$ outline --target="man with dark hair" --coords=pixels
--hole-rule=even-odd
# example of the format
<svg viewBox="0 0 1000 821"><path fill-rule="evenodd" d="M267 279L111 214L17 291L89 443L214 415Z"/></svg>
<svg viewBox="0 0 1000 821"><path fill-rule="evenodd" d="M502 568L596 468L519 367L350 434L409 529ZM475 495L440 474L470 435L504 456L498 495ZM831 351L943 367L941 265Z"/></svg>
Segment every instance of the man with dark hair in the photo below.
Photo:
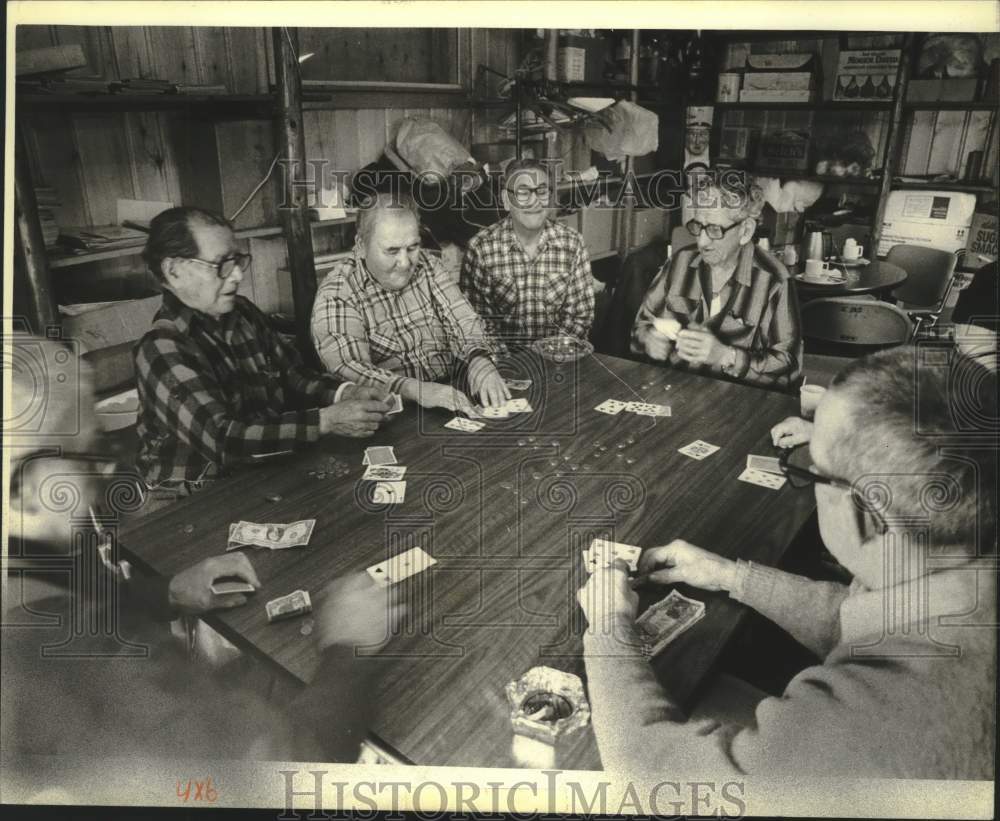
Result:
<svg viewBox="0 0 1000 821"><path fill-rule="evenodd" d="M688 368L758 386L790 389L800 380L803 351L798 310L789 275L783 264L768 252L755 248L752 239L763 202L761 190L740 172L726 171L693 175L694 185L684 206L685 225L697 246L679 250L655 277L634 322L631 351L679 368Z"/></svg>
<svg viewBox="0 0 1000 821"><path fill-rule="evenodd" d="M395 605L362 574L339 580L322 598L316 612L318 648L322 658L315 685L303 693L286 714L243 685L192 666L165 628L169 618L244 605L247 593L215 594L211 585L220 578L237 578L259 589L263 586L247 556L223 553L200 562L168 579L148 577L119 557L113 531L114 486L128 486L129 479L104 469L113 466L99 434L89 373L73 353L57 342L24 336L11 342L13 413L3 426L11 457L5 593L2 634L2 748L5 788L38 790L40 756L119 757L232 757L354 761L368 725L367 679L374 666L354 659L354 647L383 643L399 613Z"/></svg>
<svg viewBox="0 0 1000 821"><path fill-rule="evenodd" d="M291 449L330 434L356 437L371 436L392 406L381 390L336 382L332 377L306 368L295 348L282 340L263 313L237 291L252 258L240 250L230 223L217 215L197 208L172 208L154 217L143 257L163 288L163 303L150 330L135 347L135 358L140 408L137 430L139 440L138 465L149 487L162 487L186 493L249 457Z"/></svg>
<svg viewBox="0 0 1000 821"><path fill-rule="evenodd" d="M854 578L850 585L814 581L748 562L726 558L680 540L644 551L638 563L642 578L657 584L685 583L705 590L723 591L774 621L822 660L796 675L777 699L739 680L718 676L688 721L657 683L642 653L634 624L638 599L621 567L597 571L577 596L590 624L584 643L594 729L605 767L637 778L667 772L839 777L992 780L996 725L996 637L995 542L983 556L995 532L996 450L989 453L989 464L976 464L941 446L942 437L955 434L952 369L924 365L914 348L898 348L852 363L836 378L817 408L809 448L812 466L807 469L782 458L789 482L814 485L821 539ZM996 381L982 394L981 418L997 423Z"/></svg>
<svg viewBox="0 0 1000 821"><path fill-rule="evenodd" d="M509 216L479 232L470 242L462 262L460 285L475 309L488 323L491 329L509 339L529 341L553 335L567 335L586 340L594 319L595 299L588 252L580 233L551 218L554 191L546 168L537 161L526 159L508 164L502 179L502 202Z"/></svg>
<svg viewBox="0 0 1000 821"><path fill-rule="evenodd" d="M477 315L440 262L421 248L418 212L409 196L385 192L376 194L359 211L354 255L336 264L319 286L312 312L312 337L319 355L332 374L363 384L382 386L426 408L438 407L468 413L474 409L467 393L449 383L463 380L469 391L486 405L499 405L511 397L492 360L497 349Z"/></svg>

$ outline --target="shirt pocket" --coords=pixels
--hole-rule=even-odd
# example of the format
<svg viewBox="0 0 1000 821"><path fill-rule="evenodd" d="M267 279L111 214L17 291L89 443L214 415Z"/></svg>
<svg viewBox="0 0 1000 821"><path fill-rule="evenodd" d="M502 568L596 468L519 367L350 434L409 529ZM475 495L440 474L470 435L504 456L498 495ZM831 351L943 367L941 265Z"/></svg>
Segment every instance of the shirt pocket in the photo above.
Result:
<svg viewBox="0 0 1000 821"><path fill-rule="evenodd" d="M718 328L717 335L721 341L747 349L760 347L756 344L757 328L753 323L742 317L731 313L725 313Z"/></svg>
<svg viewBox="0 0 1000 821"><path fill-rule="evenodd" d="M369 345L372 362L378 364L387 360L398 359L402 351L402 343L397 334L389 329L382 329L369 332Z"/></svg>

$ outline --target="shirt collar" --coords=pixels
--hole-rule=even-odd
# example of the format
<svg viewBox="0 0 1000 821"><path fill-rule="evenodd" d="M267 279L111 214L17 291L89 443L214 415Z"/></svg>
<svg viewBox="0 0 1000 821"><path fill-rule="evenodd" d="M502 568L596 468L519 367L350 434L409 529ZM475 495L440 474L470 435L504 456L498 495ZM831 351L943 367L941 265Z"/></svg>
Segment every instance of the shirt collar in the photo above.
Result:
<svg viewBox="0 0 1000 821"><path fill-rule="evenodd" d="M501 223L500 236L502 246L509 249L515 248L523 252L523 248L520 243L514 230L512 217L508 214ZM555 239L555 232L553 222L551 218L547 218L543 226L538 246L539 251L545 248L547 244Z"/></svg>
<svg viewBox="0 0 1000 821"><path fill-rule="evenodd" d="M174 292L164 287L163 292L162 310L165 318L170 319L182 333L189 333L201 327L211 330L223 329L235 321L236 316L240 309L238 299L233 310L217 318L196 310L184 304Z"/></svg>
<svg viewBox="0 0 1000 821"><path fill-rule="evenodd" d="M939 617L973 612L980 603L978 578L980 574L971 567L962 567L927 574L888 588L870 590L856 580L852 583L849 596L842 602L840 610L841 643L850 643L880 635L894 625L898 633L914 633L903 629L907 625L917 626L917 632L927 636L931 622Z"/></svg>

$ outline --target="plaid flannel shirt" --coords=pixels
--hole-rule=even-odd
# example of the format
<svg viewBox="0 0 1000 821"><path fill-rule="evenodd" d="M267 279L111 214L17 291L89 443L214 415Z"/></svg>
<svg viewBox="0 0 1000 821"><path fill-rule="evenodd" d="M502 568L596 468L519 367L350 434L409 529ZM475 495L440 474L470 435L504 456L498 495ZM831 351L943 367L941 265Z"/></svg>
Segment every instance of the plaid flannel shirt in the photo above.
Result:
<svg viewBox="0 0 1000 821"><path fill-rule="evenodd" d="M139 402L137 466L150 486L178 481L196 481L218 475L223 469L253 455L291 449L297 444L316 441L319 436L319 407L331 404L338 398L338 381L304 367L297 351L282 340L261 311L244 297L237 297L234 310L216 319L185 306L172 292L166 290L152 329L140 340L134 351Z"/></svg>
<svg viewBox="0 0 1000 821"><path fill-rule="evenodd" d="M484 325L439 260L421 250L414 274L407 286L397 291L385 289L375 281L357 254L340 261L326 276L318 289L312 312L311 327L314 344L326 367L341 378L358 384L381 385L398 394L405 378L434 381L450 377L457 365L467 364L474 355L493 356L497 351L495 343L486 335Z"/></svg>
<svg viewBox="0 0 1000 821"><path fill-rule="evenodd" d="M706 319L708 313L701 283L701 257L696 248L682 249L659 271L648 290L633 327L631 347L633 352L643 354L654 318L674 318L684 326L691 322L702 322L722 343L736 350L736 359L731 367L713 366L705 368L709 374L764 387L791 388L799 383L803 353L798 305L787 269L772 255L748 244L741 248L734 273L719 295L721 310ZM673 367L688 368L671 343L667 362Z"/></svg>
<svg viewBox="0 0 1000 821"><path fill-rule="evenodd" d="M589 258L583 239L577 231L551 219L545 222L536 257L529 259L517 239L510 215L497 223L479 232L470 242L463 259L459 284L475 310L483 317L491 331L503 337L532 340L563 333L586 340L594 319L595 301Z"/></svg>

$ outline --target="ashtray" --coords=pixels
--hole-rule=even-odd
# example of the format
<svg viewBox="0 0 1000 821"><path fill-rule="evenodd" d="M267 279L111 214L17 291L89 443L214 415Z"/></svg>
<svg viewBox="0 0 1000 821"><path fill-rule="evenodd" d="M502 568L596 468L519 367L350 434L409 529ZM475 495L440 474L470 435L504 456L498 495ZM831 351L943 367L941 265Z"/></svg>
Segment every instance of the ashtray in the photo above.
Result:
<svg viewBox="0 0 1000 821"><path fill-rule="evenodd" d="M589 341L566 335L560 335L537 340L530 346L545 359L558 363L573 361L593 353L594 347Z"/></svg>
<svg viewBox="0 0 1000 821"><path fill-rule="evenodd" d="M515 734L522 735L552 744L560 737L586 726L590 719L590 710L580 678L574 674L539 665L527 671L521 678L506 685L506 693L511 709L511 721Z"/></svg>

